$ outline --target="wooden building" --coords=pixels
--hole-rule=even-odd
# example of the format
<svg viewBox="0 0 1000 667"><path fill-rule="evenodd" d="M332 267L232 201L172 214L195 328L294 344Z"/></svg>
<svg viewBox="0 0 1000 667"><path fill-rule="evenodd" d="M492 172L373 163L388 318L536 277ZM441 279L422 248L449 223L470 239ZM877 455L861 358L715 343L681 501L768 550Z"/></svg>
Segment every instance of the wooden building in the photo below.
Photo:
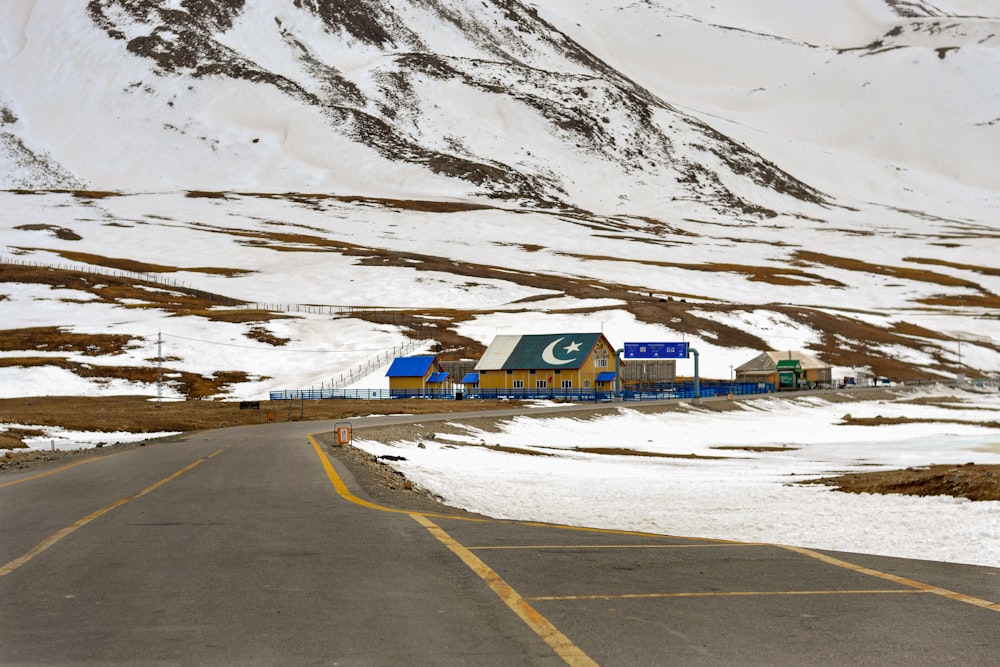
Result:
<svg viewBox="0 0 1000 667"><path fill-rule="evenodd" d="M778 391L821 386L828 386L832 384L832 367L809 354L799 351L768 351L761 354L735 369L735 382L740 383L761 383L772 384Z"/></svg>
<svg viewBox="0 0 1000 667"><path fill-rule="evenodd" d="M453 389L451 376L444 369L442 365L434 355L417 355L419 356L401 357L394 359L385 375L389 378L390 396L394 397L417 396L437 396L450 395Z"/></svg>
<svg viewBox="0 0 1000 667"><path fill-rule="evenodd" d="M615 349L602 333L558 333L534 335L500 335L494 338L475 367L474 375L462 379L466 382L475 381L482 392L501 394L536 394L584 391L613 391L615 382Z"/></svg>

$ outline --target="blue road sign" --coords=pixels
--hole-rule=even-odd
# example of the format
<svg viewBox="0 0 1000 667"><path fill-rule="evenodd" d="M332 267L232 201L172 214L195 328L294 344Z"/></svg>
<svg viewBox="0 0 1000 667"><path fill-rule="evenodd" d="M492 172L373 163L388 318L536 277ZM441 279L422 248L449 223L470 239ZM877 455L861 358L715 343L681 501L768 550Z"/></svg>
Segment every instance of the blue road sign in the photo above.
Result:
<svg viewBox="0 0 1000 667"><path fill-rule="evenodd" d="M639 342L631 343L625 342L624 347L624 358L629 359L677 359L689 357L687 342Z"/></svg>

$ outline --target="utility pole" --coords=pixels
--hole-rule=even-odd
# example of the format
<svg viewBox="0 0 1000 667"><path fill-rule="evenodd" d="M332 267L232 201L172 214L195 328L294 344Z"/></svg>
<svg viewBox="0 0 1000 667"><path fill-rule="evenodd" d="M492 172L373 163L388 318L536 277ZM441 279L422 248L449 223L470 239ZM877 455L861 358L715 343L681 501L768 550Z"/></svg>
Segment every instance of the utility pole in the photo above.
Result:
<svg viewBox="0 0 1000 667"><path fill-rule="evenodd" d="M162 332L158 329L157 350L157 397L158 405L162 400Z"/></svg>

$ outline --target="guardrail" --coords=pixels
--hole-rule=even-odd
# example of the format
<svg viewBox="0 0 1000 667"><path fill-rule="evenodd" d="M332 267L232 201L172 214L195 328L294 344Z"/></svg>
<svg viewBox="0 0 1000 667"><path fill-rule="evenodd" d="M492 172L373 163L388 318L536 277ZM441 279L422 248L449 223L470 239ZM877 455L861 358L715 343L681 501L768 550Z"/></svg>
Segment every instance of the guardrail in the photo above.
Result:
<svg viewBox="0 0 1000 667"><path fill-rule="evenodd" d="M324 388L300 390L282 390L270 392L270 401L339 399L380 400L408 398L441 399L453 400L480 399L550 400L590 402L612 401L617 395L608 390L561 388L531 389L524 388L510 389L493 389L473 388L440 390L430 389L355 389ZM695 397L693 382L627 387L618 394L622 400L631 401L678 399L690 399ZM701 398L774 393L774 384L709 382L701 382L699 394Z"/></svg>

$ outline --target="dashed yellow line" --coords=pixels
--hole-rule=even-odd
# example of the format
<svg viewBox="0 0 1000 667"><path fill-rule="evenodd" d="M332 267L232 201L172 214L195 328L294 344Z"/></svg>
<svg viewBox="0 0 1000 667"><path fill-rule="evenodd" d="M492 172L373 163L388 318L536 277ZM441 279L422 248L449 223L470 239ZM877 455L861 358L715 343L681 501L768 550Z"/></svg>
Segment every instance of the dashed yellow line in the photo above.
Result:
<svg viewBox="0 0 1000 667"><path fill-rule="evenodd" d="M575 667L596 666L596 663L534 608L493 570L471 552L425 516L413 513L412 517L454 553L493 590L510 609L551 647L567 664Z"/></svg>
<svg viewBox="0 0 1000 667"><path fill-rule="evenodd" d="M174 480L202 463L220 454L223 450L219 450L209 455L197 460L165 478L147 487L134 495L120 499L88 515L48 537L30 551L0 567L0 577L5 576L16 570L81 527L97 519L118 507L143 496Z"/></svg>
<svg viewBox="0 0 1000 667"><path fill-rule="evenodd" d="M635 549L703 549L732 547L773 546L764 544L747 544L726 542L717 544L711 543L685 544L616 544L538 545L494 545L472 546L466 547L473 551L500 550L583 550L622 549L626 550ZM647 535L651 538L663 538L663 536ZM554 527L547 524L549 528Z"/></svg>
<svg viewBox="0 0 1000 667"><path fill-rule="evenodd" d="M924 594L930 591L907 589L868 589L866 590L822 590L800 591L725 591L703 592L690 592L635 594L604 594L569 596L538 596L526 598L531 601L564 601L638 599L723 597L791 596L853 595L892 594Z"/></svg>
<svg viewBox="0 0 1000 667"><path fill-rule="evenodd" d="M413 512L383 507L359 498L352 493L337 473L329 459L313 435L308 435L309 439L329 479L340 496L353 503L375 510L407 514L424 527L484 581L487 585L500 599L571 667L598 667L596 663L534 608L495 572L469 550L433 522L429 517L455 518L450 516Z"/></svg>
<svg viewBox="0 0 1000 667"><path fill-rule="evenodd" d="M22 478L0 484L0 488L4 488L16 485L22 483L46 477L75 467L101 460L106 457L103 456L99 457L91 458L65 465L59 467L48 471Z"/></svg>
<svg viewBox="0 0 1000 667"><path fill-rule="evenodd" d="M925 583L858 565L802 547L779 545L784 549L810 557L844 569L894 582L920 591L937 595L956 601L1000 612L1000 604L972 596L945 589Z"/></svg>
<svg viewBox="0 0 1000 667"><path fill-rule="evenodd" d="M556 524L531 521L518 521L517 524L532 527L553 528L584 533L596 533L605 535L635 536L648 538L671 539L682 539L693 542L711 545L756 546L774 546L764 543L751 543L711 538L666 535L646 532L627 530Z"/></svg>

